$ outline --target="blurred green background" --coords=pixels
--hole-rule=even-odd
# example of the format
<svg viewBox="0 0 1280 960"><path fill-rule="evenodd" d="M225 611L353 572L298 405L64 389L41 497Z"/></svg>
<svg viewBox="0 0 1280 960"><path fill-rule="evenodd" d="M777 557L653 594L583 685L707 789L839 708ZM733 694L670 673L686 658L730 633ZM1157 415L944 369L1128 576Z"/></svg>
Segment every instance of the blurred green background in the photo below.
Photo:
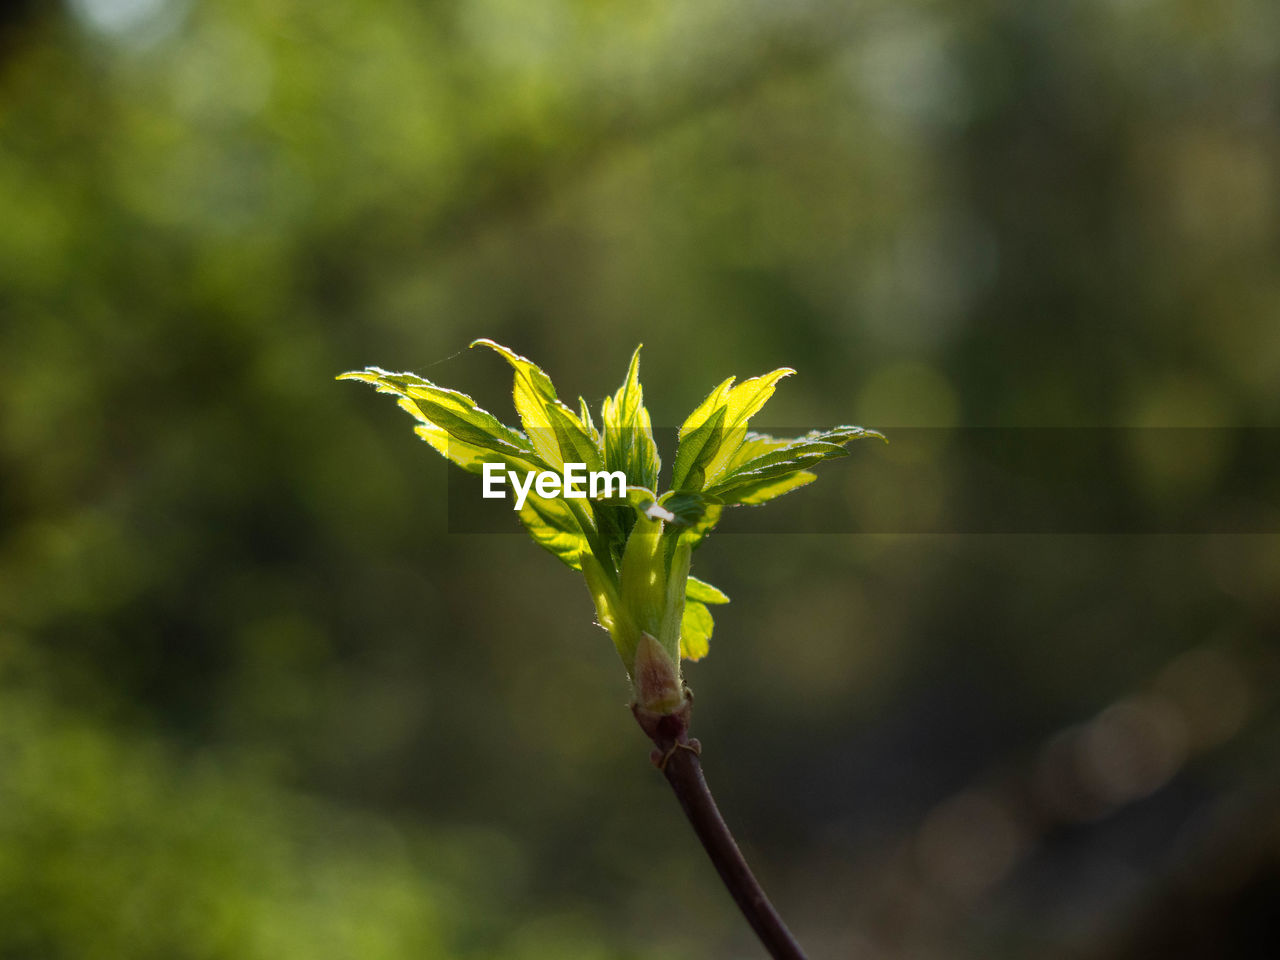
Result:
<svg viewBox="0 0 1280 960"><path fill-rule="evenodd" d="M506 367L464 344L488 335L539 361L566 393L598 400L617 385L636 341L654 423L672 427L722 377L796 366L769 408L768 424L910 427L1198 427L1222 439L1191 458L1132 449L1115 464L1118 519L1214 492L1240 452L1234 426L1275 427L1280 406L1280 7L1269 0L1070 0L1066 3L401 0L27 0L0 11L0 958L746 958L761 954L695 843L626 709L625 679L579 579L519 537L449 533L445 468L388 401L331 377L369 363L426 374L511 419ZM710 782L766 886L814 958L1274 957L1280 882L1276 633L1280 630L1280 536L1259 534L843 534L757 532L744 510L697 553L695 572L728 591L708 659L689 668ZM904 524L946 530L958 508L947 450L904 445L859 449L815 484L848 505L893 502Z"/></svg>

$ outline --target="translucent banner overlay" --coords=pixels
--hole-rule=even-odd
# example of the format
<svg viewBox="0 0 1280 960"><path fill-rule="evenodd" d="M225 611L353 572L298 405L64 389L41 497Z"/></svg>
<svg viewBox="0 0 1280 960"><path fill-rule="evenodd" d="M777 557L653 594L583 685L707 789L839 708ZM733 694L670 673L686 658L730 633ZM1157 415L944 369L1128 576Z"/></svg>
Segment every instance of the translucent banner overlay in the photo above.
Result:
<svg viewBox="0 0 1280 960"><path fill-rule="evenodd" d="M869 438L848 444L849 455L813 465L817 480L762 506L737 506L725 511L716 533L945 534L1280 534L1280 428L885 428L888 444ZM522 532L507 483L507 499L482 499L480 476L450 468L446 509L448 531L461 534ZM663 462L659 494L670 486L677 431L658 428L653 431ZM768 428L773 436L801 436L806 429Z"/></svg>

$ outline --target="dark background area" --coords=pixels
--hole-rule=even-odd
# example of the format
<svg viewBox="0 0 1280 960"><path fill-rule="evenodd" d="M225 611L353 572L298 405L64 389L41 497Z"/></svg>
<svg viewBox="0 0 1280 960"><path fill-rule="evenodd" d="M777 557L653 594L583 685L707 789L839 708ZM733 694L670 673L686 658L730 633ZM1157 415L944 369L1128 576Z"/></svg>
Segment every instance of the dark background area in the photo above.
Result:
<svg viewBox="0 0 1280 960"><path fill-rule="evenodd" d="M506 365L464 345L487 335L539 361L566 394L598 401L617 386L636 342L654 424L672 428L721 378L793 366L760 425L863 423L898 438L824 467L817 484L761 511L734 511L695 557L695 572L728 592L707 660L688 666L709 780L767 888L814 958L1274 957L1280 886L1278 715L1280 303L1280 6L1263 0L922 3L299 0L73 0L0 6L0 956L19 958L734 958L760 953L692 838L626 709L626 681L580 580L521 537L450 531L448 473L389 401L332 376L368 364L418 371L512 420Z"/></svg>

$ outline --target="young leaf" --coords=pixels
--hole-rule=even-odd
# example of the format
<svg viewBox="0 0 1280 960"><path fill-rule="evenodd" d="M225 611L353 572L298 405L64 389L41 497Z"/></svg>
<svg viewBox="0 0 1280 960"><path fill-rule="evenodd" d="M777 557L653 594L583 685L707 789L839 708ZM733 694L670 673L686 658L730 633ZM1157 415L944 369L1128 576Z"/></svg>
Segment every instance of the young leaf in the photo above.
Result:
<svg viewBox="0 0 1280 960"><path fill-rule="evenodd" d="M631 461L631 471L626 473L629 478L633 477L644 487L656 487L661 469L661 459L654 439L650 413L647 408L641 405L633 422L633 441Z"/></svg>
<svg viewBox="0 0 1280 960"><path fill-rule="evenodd" d="M671 491L659 498L658 505L670 514L669 522L679 526L690 527L702 521L708 510L712 505L719 502L700 493L678 492Z"/></svg>
<svg viewBox="0 0 1280 960"><path fill-rule="evenodd" d="M667 509L675 516L671 526L682 526L681 535L695 548L711 531L719 521L723 508L718 499L713 499L701 494L675 493L671 492L663 495L659 502L663 509Z"/></svg>
<svg viewBox="0 0 1280 960"><path fill-rule="evenodd" d="M876 431L854 426L841 426L825 430L814 430L799 438L776 438L763 434L747 432L742 444L722 470L716 482L708 488L708 493L721 497L731 488L785 474L786 469L772 469L775 464L783 464L792 461L791 468L797 470L812 466L821 460L846 455L843 446L853 440L874 437L884 440L883 435ZM820 452L824 455L816 458L811 455Z"/></svg>
<svg viewBox="0 0 1280 960"><path fill-rule="evenodd" d="M719 480L707 489L708 495L717 496L723 490L746 482L780 476L813 466L826 459L847 456L848 452L841 446L827 442L803 440L762 454L724 472Z"/></svg>
<svg viewBox="0 0 1280 960"><path fill-rule="evenodd" d="M722 491L719 496L726 506L737 505L760 505L809 483L816 479L816 474L809 471L802 470L784 476L744 482L743 484Z"/></svg>
<svg viewBox="0 0 1280 960"><path fill-rule="evenodd" d="M470 473L481 474L485 463L492 462L502 464L504 469L522 472L537 468L535 455L529 454L522 458L512 455L502 454L452 438L441 428L428 422L420 422L414 429L415 433L448 459ZM402 401L402 405L416 415L416 408L411 408Z"/></svg>
<svg viewBox="0 0 1280 960"><path fill-rule="evenodd" d="M795 369L784 367L743 382L732 389L727 398L726 403L728 410L728 426L745 429L747 423L762 407L773 394L777 384L781 379L795 374Z"/></svg>
<svg viewBox="0 0 1280 960"><path fill-rule="evenodd" d="M590 409L585 398L579 396L579 418L583 426L590 435L599 449L603 450L600 434L593 421Z"/></svg>
<svg viewBox="0 0 1280 960"><path fill-rule="evenodd" d="M752 378L732 388L725 399L726 414L724 422L725 438L717 454L706 467L705 473L708 483L717 480L725 467L745 441L748 422L763 406L775 391L776 385L780 380L795 373L794 369L783 367L758 377Z"/></svg>
<svg viewBox="0 0 1280 960"><path fill-rule="evenodd" d="M554 469L560 468L564 462L587 462L574 458L577 452L571 447L567 450L561 440L565 422L573 425L574 433L583 435L592 448L596 444L575 414L559 401L552 380L543 370L527 358L488 338L482 338L472 342L471 347L482 346L489 348L504 358L513 370L513 402L530 442L541 458ZM594 458L599 459L598 449Z"/></svg>
<svg viewBox="0 0 1280 960"><path fill-rule="evenodd" d="M623 470L630 483L647 488L655 488L661 464L653 437L650 416L643 404L643 393L639 378L640 347L637 347L630 362L626 379L614 396L605 398L602 407L602 424L606 470Z"/></svg>
<svg viewBox="0 0 1280 960"><path fill-rule="evenodd" d="M566 463L584 463L587 471L599 471L603 469L603 461L600 449L596 440L577 417L561 404L549 404L545 409L562 461Z"/></svg>
<svg viewBox="0 0 1280 960"><path fill-rule="evenodd" d="M481 474L485 463L493 462L502 465L504 469L525 472L536 468L537 458L530 453L519 457L509 454L502 454L453 438L442 428L427 420L417 405L409 399L401 397L397 403L420 422L414 427L414 432L446 458L470 473Z"/></svg>
<svg viewBox="0 0 1280 960"><path fill-rule="evenodd" d="M643 514L648 505L658 500L658 496L650 489L630 483L624 492L618 494L618 486L615 482L611 488L609 496L603 496L603 489L599 490L599 494L593 499L593 503L632 510L639 514Z"/></svg>
<svg viewBox="0 0 1280 960"><path fill-rule="evenodd" d="M467 395L455 390L439 387L411 373L393 374L376 367L369 367L362 371L354 371L342 374L338 378L364 381L376 386L379 392L394 394L404 401L400 405L424 423L444 430L452 440L507 456L527 458L532 449L525 435L504 425Z"/></svg>
<svg viewBox="0 0 1280 960"><path fill-rule="evenodd" d="M731 376L715 387L691 414L682 425L678 433L678 440L683 441L686 435L699 428L717 411L726 407L729 393L736 378Z"/></svg>
<svg viewBox="0 0 1280 960"><path fill-rule="evenodd" d="M531 492L519 512L519 518L534 541L554 555L572 569L582 570L581 555L589 550L588 541L582 532L573 514L563 500L542 498Z"/></svg>
<svg viewBox="0 0 1280 960"><path fill-rule="evenodd" d="M751 417L758 412L773 393L779 380L795 372L790 368L781 368L734 386L732 377L719 384L688 417L679 432L680 445L676 458L673 487L678 490L700 490L719 480L748 439L747 425Z"/></svg>
<svg viewBox="0 0 1280 960"><path fill-rule="evenodd" d="M801 438L775 438L769 435L746 430L743 441L725 466L726 473L734 471L744 463L754 458L775 450L786 447L798 442Z"/></svg>
<svg viewBox="0 0 1280 960"><path fill-rule="evenodd" d="M709 653L709 641L713 631L714 624L712 615L703 602L688 600L684 607L680 630L680 654L683 659L697 661Z"/></svg>
<svg viewBox="0 0 1280 960"><path fill-rule="evenodd" d="M686 434L683 430L673 468L673 490L695 492L703 490L706 467L716 456L724 439L723 425L726 417L726 407L718 406L700 423Z"/></svg>
<svg viewBox="0 0 1280 960"><path fill-rule="evenodd" d="M887 439L881 432L859 426L843 425L824 430L816 429L811 431L802 439L828 442L838 444L843 446L854 440L860 439L875 438L888 443Z"/></svg>
<svg viewBox="0 0 1280 960"><path fill-rule="evenodd" d="M711 604L724 604L730 602L730 598L717 588L695 577L689 576L686 588L686 599Z"/></svg>

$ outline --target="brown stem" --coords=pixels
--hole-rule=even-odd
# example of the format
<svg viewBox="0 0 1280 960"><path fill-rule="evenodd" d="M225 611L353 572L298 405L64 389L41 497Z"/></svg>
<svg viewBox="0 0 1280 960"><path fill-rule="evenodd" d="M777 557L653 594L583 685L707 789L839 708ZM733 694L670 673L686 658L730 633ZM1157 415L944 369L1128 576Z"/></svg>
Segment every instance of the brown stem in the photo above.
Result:
<svg viewBox="0 0 1280 960"><path fill-rule="evenodd" d="M685 704L674 713L654 714L633 704L632 708L637 720L656 745L651 757L670 783L685 814L725 885L750 925L774 960L806 960L804 953L770 902L748 866L720 813L703 775L700 760L701 747L697 740L687 737L692 695L686 690Z"/></svg>

